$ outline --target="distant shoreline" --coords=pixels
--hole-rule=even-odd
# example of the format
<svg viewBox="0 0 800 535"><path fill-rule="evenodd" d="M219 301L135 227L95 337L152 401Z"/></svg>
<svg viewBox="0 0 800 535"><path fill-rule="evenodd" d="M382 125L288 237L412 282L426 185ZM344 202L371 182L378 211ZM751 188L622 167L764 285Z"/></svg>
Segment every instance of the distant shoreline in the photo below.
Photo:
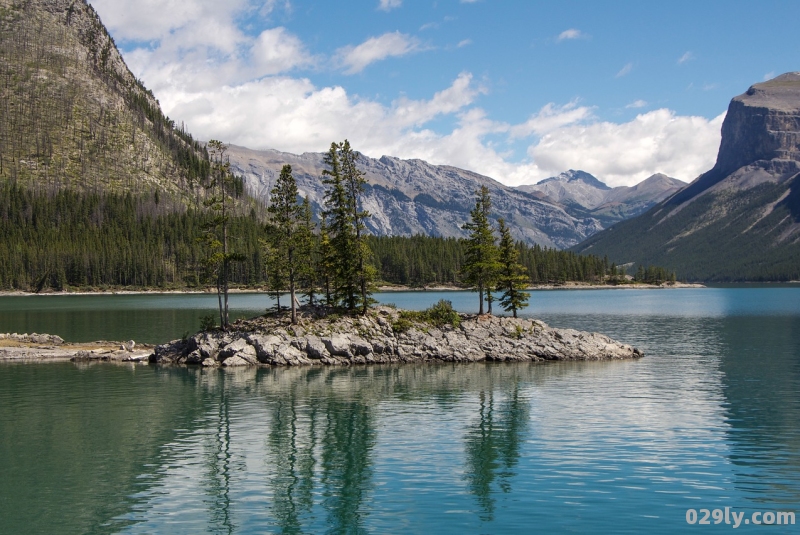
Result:
<svg viewBox="0 0 800 535"><path fill-rule="evenodd" d="M166 290L142 289L136 290L122 289L100 290L50 291L37 293L18 290L12 291L0 291L0 297L31 296L130 295L216 295L216 289L211 288L199 290ZM528 286L527 290L531 291L544 290L572 290L629 289L667 289L690 288L706 288L706 284L696 283L679 283L658 285L648 284L631 284L607 285L573 282L569 282L562 285L550 284L541 284ZM453 286L438 286L416 287L397 285L377 286L376 292L381 293L404 292L442 292L469 291L471 289ZM266 294L271 292L262 288L230 288L229 294ZM795 283L800 281L789 281Z"/></svg>

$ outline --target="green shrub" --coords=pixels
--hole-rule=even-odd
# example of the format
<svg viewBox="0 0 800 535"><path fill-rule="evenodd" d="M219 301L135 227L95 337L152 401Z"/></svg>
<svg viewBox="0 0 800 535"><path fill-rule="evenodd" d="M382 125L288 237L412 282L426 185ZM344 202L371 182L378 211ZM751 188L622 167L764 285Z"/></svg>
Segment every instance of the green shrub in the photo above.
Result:
<svg viewBox="0 0 800 535"><path fill-rule="evenodd" d="M439 302L427 309L424 313L427 322L437 327L442 327L448 325L454 327L458 327L460 324L460 315L453 309L451 301L442 299Z"/></svg>
<svg viewBox="0 0 800 535"><path fill-rule="evenodd" d="M413 327L413 323L407 318L401 316L392 323L392 327L393 331L397 333L401 333L405 332L409 330Z"/></svg>
<svg viewBox="0 0 800 535"><path fill-rule="evenodd" d="M213 330L216 326L216 314L208 314L200 317L200 327L201 331L206 331Z"/></svg>

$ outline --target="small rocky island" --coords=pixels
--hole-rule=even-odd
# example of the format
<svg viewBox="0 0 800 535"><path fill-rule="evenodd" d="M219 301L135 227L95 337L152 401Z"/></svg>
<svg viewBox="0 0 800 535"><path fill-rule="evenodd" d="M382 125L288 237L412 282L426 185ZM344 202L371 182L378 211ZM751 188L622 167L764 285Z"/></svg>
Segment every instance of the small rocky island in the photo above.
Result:
<svg viewBox="0 0 800 535"><path fill-rule="evenodd" d="M184 339L157 346L150 358L150 364L189 364L211 367L251 366L350 365L386 363L508 361L610 360L639 358L644 356L640 350L613 340L601 334L553 328L537 320L481 315L467 315L445 310L444 316L425 312L413 312L382 306L371 309L365 316L340 316L309 308L301 309L297 325L289 325L285 317L270 315L234 322L228 331L214 330L200 332Z"/></svg>

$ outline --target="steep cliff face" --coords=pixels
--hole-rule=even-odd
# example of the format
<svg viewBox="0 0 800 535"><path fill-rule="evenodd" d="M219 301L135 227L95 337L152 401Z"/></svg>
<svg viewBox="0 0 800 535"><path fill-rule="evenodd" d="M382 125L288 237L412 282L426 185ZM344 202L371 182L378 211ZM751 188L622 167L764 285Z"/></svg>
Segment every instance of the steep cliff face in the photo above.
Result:
<svg viewBox="0 0 800 535"><path fill-rule="evenodd" d="M656 263L677 270L679 275L703 280L767 280L800 278L800 72L792 72L753 86L732 100L722 128L722 140L715 166L682 190L638 218L623 222L577 246L575 250L605 255L618 262Z"/></svg>
<svg viewBox="0 0 800 535"><path fill-rule="evenodd" d="M151 191L157 189L180 193L191 180L204 173L202 148L163 115L156 99L129 70L94 9L84 0L0 0L0 178L34 186L63 187L119 191Z"/></svg>
<svg viewBox="0 0 800 535"><path fill-rule="evenodd" d="M449 237L467 237L462 225L469 220L469 212L474 207L476 190L485 185L491 192L494 216L506 219L515 237L528 243L560 248L570 247L602 229L601 222L590 216L574 217L561 206L542 200L536 196L504 185L488 177L454 167L431 165L421 160L404 160L387 156L375 159L362 156L358 163L368 181L363 206L372 213L367 223L370 232L376 235L409 235L420 234ZM267 200L282 166L290 163L301 194L308 195L316 212L320 211L324 197L324 188L321 179L324 166L322 153L308 153L297 155L270 150L259 151L233 146L229 150L233 172L245 177L246 183L255 196Z"/></svg>

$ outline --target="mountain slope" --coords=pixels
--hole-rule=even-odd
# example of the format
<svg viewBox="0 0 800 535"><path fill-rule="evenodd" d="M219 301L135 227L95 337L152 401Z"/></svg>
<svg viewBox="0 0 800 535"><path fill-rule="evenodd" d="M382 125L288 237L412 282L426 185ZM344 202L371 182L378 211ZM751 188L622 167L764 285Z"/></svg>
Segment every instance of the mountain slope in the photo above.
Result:
<svg viewBox="0 0 800 535"><path fill-rule="evenodd" d="M368 183L364 198L364 206L372 215L367 222L368 230L375 235L410 235L419 234L448 237L467 237L461 227L469 218L469 211L474 207L476 190L483 185L488 187L492 195L493 214L506 219L515 237L528 243L560 248L570 247L603 228L598 220L591 217L574 217L558 206L479 174L448 166L435 166L420 160L406 160L385 156L377 160L361 155L359 167L365 172ZM243 176L249 188L256 196L266 200L283 164L291 164L301 195L309 195L317 214L325 196L321 177L324 166L322 153L308 153L296 155L270 150L258 151L232 146L230 150L231 164L235 173Z"/></svg>
<svg viewBox="0 0 800 535"><path fill-rule="evenodd" d="M611 188L592 175L583 171L570 170L557 176L543 180L534 185L525 185L517 188L522 191L533 194L540 194L545 199L561 205L572 215L577 217L589 215L601 221L604 227L640 214L685 186L684 182L659 173L632 187L622 187Z"/></svg>
<svg viewBox="0 0 800 535"><path fill-rule="evenodd" d="M767 82L756 84L732 100L722 128L722 141L715 166L685 188L639 217L622 222L576 246L575 251L609 256L615 262L655 263L677 271L680 276L696 280L783 280L800 278L800 72L785 74Z"/></svg>
<svg viewBox="0 0 800 535"><path fill-rule="evenodd" d="M179 194L194 180L207 173L207 163L201 147L163 115L155 98L130 72L94 10L83 0L0 0L0 179L52 189L64 186L85 190L142 191L161 190Z"/></svg>

